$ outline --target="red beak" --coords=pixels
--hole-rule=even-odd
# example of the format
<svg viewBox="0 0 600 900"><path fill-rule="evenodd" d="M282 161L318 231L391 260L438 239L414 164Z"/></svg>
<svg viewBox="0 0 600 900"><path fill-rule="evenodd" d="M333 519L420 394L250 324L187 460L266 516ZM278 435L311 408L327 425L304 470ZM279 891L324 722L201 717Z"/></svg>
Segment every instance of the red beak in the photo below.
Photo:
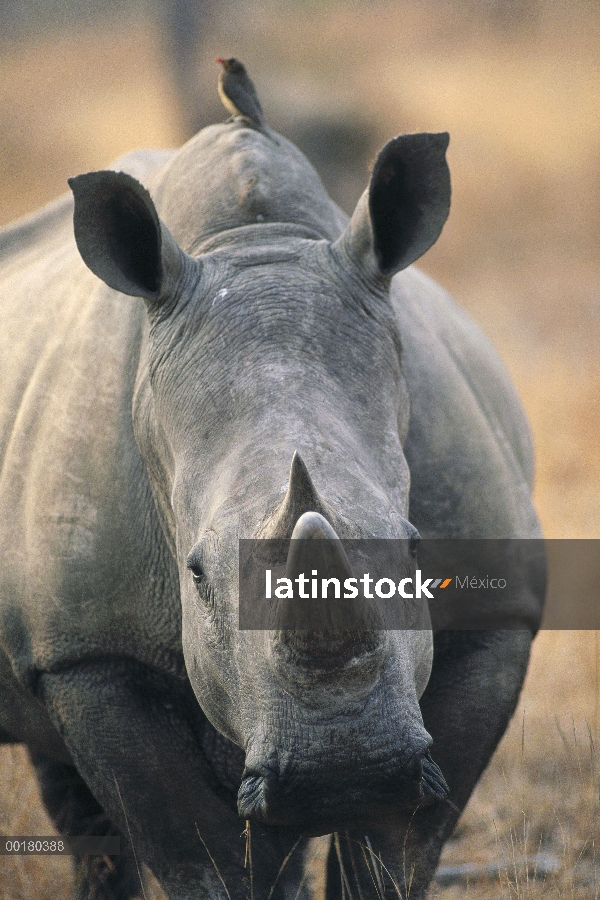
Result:
<svg viewBox="0 0 600 900"><path fill-rule="evenodd" d="M218 63L225 65L226 61L222 58L220 57L218 57L214 60Z"/></svg>

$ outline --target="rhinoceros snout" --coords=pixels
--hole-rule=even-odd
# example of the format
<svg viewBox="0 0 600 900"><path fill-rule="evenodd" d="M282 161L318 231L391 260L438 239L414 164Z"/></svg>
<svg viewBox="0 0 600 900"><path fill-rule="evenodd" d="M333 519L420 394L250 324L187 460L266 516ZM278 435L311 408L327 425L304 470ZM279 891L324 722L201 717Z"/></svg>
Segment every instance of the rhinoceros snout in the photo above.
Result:
<svg viewBox="0 0 600 900"><path fill-rule="evenodd" d="M308 767L304 772L301 765L291 772L282 774L273 764L248 767L245 771L238 795L238 812L241 817L281 829L315 836L348 827L371 827L392 822L403 813L447 798L449 790L441 771L433 760L427 747L422 747L404 764L377 770L366 759L363 766L355 765L345 770L337 765L328 771L325 765L315 778L314 767Z"/></svg>

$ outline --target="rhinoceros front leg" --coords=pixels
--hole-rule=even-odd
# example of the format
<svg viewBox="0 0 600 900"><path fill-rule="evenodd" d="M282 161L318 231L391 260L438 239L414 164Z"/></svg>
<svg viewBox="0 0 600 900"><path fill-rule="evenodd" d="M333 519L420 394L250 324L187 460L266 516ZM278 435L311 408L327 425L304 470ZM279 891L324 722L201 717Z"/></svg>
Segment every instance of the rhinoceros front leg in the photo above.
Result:
<svg viewBox="0 0 600 900"><path fill-rule="evenodd" d="M123 835L129 836L137 865L147 864L171 900L197 900L203 898L234 900L268 896L275 882L272 900L298 895L299 900L307 900L308 890L302 886L303 843L291 837L280 838L253 824L249 845L243 834L245 824L237 815L235 791L224 785L216 772L226 769L227 760L212 759L203 748L203 729L209 727L188 684L175 681L128 660L86 663L56 674L44 674L41 678L42 697L73 759L79 773L106 819ZM91 897L129 900L133 885L130 867L113 894L106 894L98 878L92 886ZM281 872L281 867L291 850L295 850Z"/></svg>
<svg viewBox="0 0 600 900"><path fill-rule="evenodd" d="M327 900L335 900L339 897L378 898L383 895L422 900L435 871L443 845L453 831L457 820L507 726L516 705L528 662L531 640L531 632L514 630L497 632L449 632L438 634L432 676L420 703L425 725L433 738L432 754L440 767L449 786L451 804L443 801L422 808L410 815L396 828L343 832L335 836L330 849L327 871Z"/></svg>
<svg viewBox="0 0 600 900"><path fill-rule="evenodd" d="M119 857L75 857L75 872L74 897L78 900L109 900L116 897L126 900L140 896L142 892L139 874L129 842L112 823L74 767L39 753L29 753L36 772L43 801L53 822L60 833L72 836L119 836L121 851Z"/></svg>

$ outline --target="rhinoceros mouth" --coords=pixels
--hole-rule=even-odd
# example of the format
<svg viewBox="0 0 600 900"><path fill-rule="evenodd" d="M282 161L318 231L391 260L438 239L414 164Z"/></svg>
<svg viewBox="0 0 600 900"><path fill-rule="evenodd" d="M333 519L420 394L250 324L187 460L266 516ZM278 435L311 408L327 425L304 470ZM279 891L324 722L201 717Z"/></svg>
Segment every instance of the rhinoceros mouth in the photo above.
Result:
<svg viewBox="0 0 600 900"><path fill-rule="evenodd" d="M271 759L268 767L254 767L245 771L238 795L238 813L244 818L283 830L314 836L325 834L344 828L371 827L392 824L408 812L448 798L449 789L440 770L427 750L414 755L409 765L401 771L389 771L378 774L362 772L360 766L354 766L353 777L336 784L334 775L328 783L326 772L303 774L299 772L293 777L282 781Z"/></svg>

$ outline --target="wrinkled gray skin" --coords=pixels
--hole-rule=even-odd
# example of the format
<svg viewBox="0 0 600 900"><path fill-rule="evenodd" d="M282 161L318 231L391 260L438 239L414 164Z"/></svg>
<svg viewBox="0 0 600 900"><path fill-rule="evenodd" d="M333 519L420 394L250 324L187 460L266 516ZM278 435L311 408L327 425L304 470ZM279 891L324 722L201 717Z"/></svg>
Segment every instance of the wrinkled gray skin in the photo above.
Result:
<svg viewBox="0 0 600 900"><path fill-rule="evenodd" d="M436 635L433 663L431 631L297 640L292 632L241 632L237 627L237 539L252 536L290 536L294 528L333 528L340 537L539 536L531 495L531 438L505 370L481 333L436 284L408 265L435 241L449 212L445 135L414 135L392 140L378 157L369 186L348 225L294 145L276 143L239 120L205 129L177 153L139 153L72 183L74 193L2 234L0 739L26 742L42 783L43 798L60 830L130 835L138 863L147 863L172 899L309 896L309 882L301 874L309 836L337 831L328 862L327 898L338 898L343 877L353 892L374 897L374 883L393 879L414 900L423 896L445 841L514 710L539 618L544 574L525 570L510 599L520 630ZM78 897L133 897L141 888L128 839L113 871L99 860L77 862ZM385 866L368 871L365 834Z"/></svg>

